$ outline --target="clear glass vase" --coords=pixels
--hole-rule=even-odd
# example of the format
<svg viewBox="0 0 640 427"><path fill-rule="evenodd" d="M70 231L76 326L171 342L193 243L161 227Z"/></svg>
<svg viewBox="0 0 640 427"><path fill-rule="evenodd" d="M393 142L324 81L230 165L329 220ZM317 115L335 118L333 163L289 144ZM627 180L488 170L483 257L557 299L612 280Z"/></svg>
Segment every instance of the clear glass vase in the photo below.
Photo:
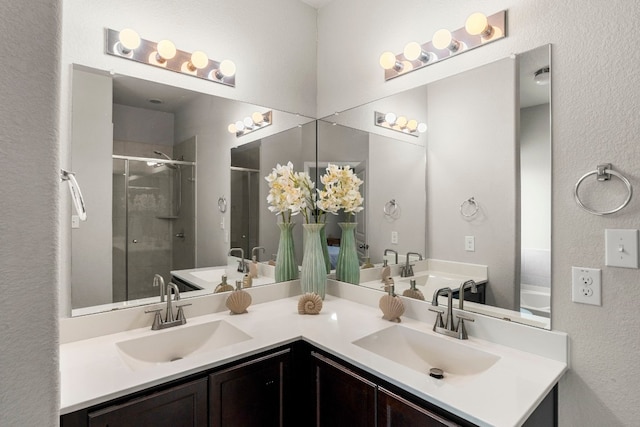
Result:
<svg viewBox="0 0 640 427"><path fill-rule="evenodd" d="M336 279L340 281L355 284L359 284L360 274L360 266L355 239L355 229L358 223L352 222L338 224L342 230L342 232L340 243L340 248L337 261L336 270Z"/></svg>
<svg viewBox="0 0 640 427"><path fill-rule="evenodd" d="M295 259L295 252L293 236L293 228L296 223L278 223L280 230L280 236L275 268L275 282L283 282L298 279L298 266Z"/></svg>
<svg viewBox="0 0 640 427"><path fill-rule="evenodd" d="M320 232L324 228L324 224L303 224L304 236L304 251L300 279L301 287L303 293L312 292L317 294L324 300L327 278L326 267L321 242Z"/></svg>

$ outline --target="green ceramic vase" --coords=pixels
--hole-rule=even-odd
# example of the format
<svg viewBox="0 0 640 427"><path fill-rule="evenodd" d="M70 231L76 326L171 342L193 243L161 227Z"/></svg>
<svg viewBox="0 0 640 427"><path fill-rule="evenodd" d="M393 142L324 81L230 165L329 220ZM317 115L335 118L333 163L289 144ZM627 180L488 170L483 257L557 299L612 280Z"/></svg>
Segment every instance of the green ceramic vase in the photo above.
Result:
<svg viewBox="0 0 640 427"><path fill-rule="evenodd" d="M331 266L330 259L328 251L328 245L326 235L326 227L322 227L320 231L320 241L321 245L327 274L331 273Z"/></svg>
<svg viewBox="0 0 640 427"><path fill-rule="evenodd" d="M303 259L300 277L301 288L303 293L313 292L317 294L324 300L327 278L326 267L322 249L320 233L324 228L324 224L303 224L304 236L304 248Z"/></svg>
<svg viewBox="0 0 640 427"><path fill-rule="evenodd" d="M360 274L360 266L355 239L355 229L358 223L352 222L347 223L338 223L338 224L342 230L342 234L340 244L340 248L337 261L336 270L336 279L340 281L355 284L359 284Z"/></svg>
<svg viewBox="0 0 640 427"><path fill-rule="evenodd" d="M278 223L280 230L280 236L276 261L275 272L275 282L283 282L298 279L298 266L295 259L295 252L293 236L293 228L296 223Z"/></svg>

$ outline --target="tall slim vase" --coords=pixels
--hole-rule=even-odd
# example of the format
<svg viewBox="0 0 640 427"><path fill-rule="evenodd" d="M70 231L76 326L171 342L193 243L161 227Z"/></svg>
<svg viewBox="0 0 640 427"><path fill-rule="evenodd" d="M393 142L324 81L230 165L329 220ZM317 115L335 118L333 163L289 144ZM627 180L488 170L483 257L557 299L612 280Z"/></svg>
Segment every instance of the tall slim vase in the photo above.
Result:
<svg viewBox="0 0 640 427"><path fill-rule="evenodd" d="M326 235L326 227L322 227L320 231L320 238L323 255L326 269L326 273L329 274L331 271L331 266L330 259L328 251L328 245Z"/></svg>
<svg viewBox="0 0 640 427"><path fill-rule="evenodd" d="M304 236L304 250L300 281L303 293L312 292L318 294L323 300L325 295L327 276L326 267L323 254L320 235L321 230L324 228L324 224L303 224Z"/></svg>
<svg viewBox="0 0 640 427"><path fill-rule="evenodd" d="M336 268L336 279L340 281L355 284L359 284L360 274L360 266L355 239L355 230L357 223L353 222L347 223L338 223L342 231L340 246Z"/></svg>
<svg viewBox="0 0 640 427"><path fill-rule="evenodd" d="M295 259L295 253L293 237L293 228L296 223L278 223L280 230L280 236L276 261L275 270L275 281L278 282L290 281L298 278L298 266Z"/></svg>

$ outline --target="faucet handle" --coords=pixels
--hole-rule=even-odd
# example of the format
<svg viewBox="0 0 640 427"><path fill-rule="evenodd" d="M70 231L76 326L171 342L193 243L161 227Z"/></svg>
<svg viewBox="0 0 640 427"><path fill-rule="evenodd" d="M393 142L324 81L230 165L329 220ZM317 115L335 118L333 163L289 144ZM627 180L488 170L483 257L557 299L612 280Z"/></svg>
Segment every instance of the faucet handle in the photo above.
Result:
<svg viewBox="0 0 640 427"><path fill-rule="evenodd" d="M458 324L456 330L459 339L464 340L468 339L468 335L466 329L464 321L466 320L472 322L476 321L474 319L465 315L457 314L457 318L459 319Z"/></svg>
<svg viewBox="0 0 640 427"><path fill-rule="evenodd" d="M176 305L177 309L178 309L176 317L176 320L180 322L181 324L185 324L186 322L186 318L184 314L183 307L189 306L193 305L190 303L185 303L187 304Z"/></svg>
<svg viewBox="0 0 640 427"><path fill-rule="evenodd" d="M444 326L444 322L442 316L445 312L445 310L440 308L432 307L428 309L428 310L436 313L437 315L436 321L433 328L434 332L437 328L443 328Z"/></svg>
<svg viewBox="0 0 640 427"><path fill-rule="evenodd" d="M156 330L160 329L160 325L162 324L162 320L161 313L162 309L155 309L153 310L145 310L145 313L155 313L154 316L154 320L151 328L152 330Z"/></svg>

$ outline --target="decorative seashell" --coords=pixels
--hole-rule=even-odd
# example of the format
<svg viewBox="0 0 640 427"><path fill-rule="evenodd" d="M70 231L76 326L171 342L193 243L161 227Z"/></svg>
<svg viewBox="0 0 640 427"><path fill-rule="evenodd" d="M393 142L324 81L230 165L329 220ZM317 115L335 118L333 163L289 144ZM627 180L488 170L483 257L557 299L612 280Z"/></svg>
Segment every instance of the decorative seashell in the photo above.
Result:
<svg viewBox="0 0 640 427"><path fill-rule="evenodd" d="M381 275L381 282L386 283L386 279L391 277L391 271L390 266L386 266L382 268Z"/></svg>
<svg viewBox="0 0 640 427"><path fill-rule="evenodd" d="M388 295L384 295L379 302L379 306L383 313L383 319L398 323L401 321L400 317L404 312L404 306L402 301L399 297L395 296Z"/></svg>
<svg viewBox="0 0 640 427"><path fill-rule="evenodd" d="M252 287L252 277L250 273L246 274L245 274L242 281L242 287L244 288L248 288Z"/></svg>
<svg viewBox="0 0 640 427"><path fill-rule="evenodd" d="M424 301L426 299L425 298L423 294L420 290L416 289L408 288L410 289L406 289L403 293L403 296Z"/></svg>
<svg viewBox="0 0 640 427"><path fill-rule="evenodd" d="M251 295L247 292L243 290L237 290L232 292L229 296L226 301L226 307L230 310L231 314L240 314L247 313L247 308L251 305L252 301Z"/></svg>
<svg viewBox="0 0 640 427"><path fill-rule="evenodd" d="M227 276L223 274L222 278L222 282L215 288L214 293L218 293L232 291L234 290L233 286L229 285L227 282Z"/></svg>
<svg viewBox="0 0 640 427"><path fill-rule="evenodd" d="M315 293L305 293L299 298L298 305L298 314L319 314L323 306L323 302L320 296Z"/></svg>

